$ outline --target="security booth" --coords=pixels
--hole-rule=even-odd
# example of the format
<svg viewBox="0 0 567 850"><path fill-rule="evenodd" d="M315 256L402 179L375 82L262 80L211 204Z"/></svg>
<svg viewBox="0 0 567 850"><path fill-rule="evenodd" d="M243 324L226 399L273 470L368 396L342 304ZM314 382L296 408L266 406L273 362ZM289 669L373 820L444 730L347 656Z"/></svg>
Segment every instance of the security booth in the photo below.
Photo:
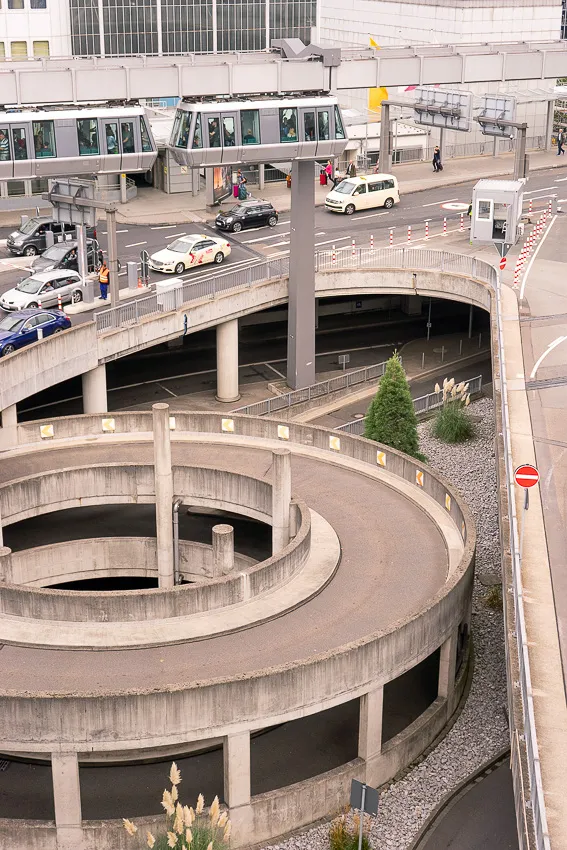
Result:
<svg viewBox="0 0 567 850"><path fill-rule="evenodd" d="M522 213L524 185L524 181L504 180L480 180L473 189L472 211L471 218L471 241L482 243L505 243L512 245L516 243L519 235L519 225Z"/></svg>

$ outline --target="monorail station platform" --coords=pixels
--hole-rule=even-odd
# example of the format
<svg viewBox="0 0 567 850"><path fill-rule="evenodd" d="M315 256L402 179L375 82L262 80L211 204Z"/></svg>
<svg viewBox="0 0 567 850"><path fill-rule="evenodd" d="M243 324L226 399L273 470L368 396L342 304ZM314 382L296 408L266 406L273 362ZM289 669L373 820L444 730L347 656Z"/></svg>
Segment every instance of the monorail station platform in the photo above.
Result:
<svg viewBox="0 0 567 850"><path fill-rule="evenodd" d="M40 443L40 422L20 425L18 447L4 453L0 462L0 500L5 548L0 550L1 736L8 764L29 763L29 791L25 805L11 803L9 771L0 774L0 791L14 808L13 819L0 819L0 843L19 848L105 848L125 846L121 818L134 815L155 832L156 806L127 805L123 791L115 794L113 774L134 791L137 783L158 802L162 785L155 768L145 775L139 762L184 758L184 789L198 792L202 752L208 751L207 793L216 793L230 810L235 847L272 838L332 813L347 802L352 777L381 785L414 759L437 735L456 708L466 680L475 536L468 509L437 474L415 460L363 439L304 425L210 413L177 413L160 403L151 412L112 414L113 432L106 417L88 415L52 420L53 440ZM211 545L177 536L175 529L186 511L214 517ZM159 586L94 592L79 589L81 580L150 578ZM265 530L269 548L263 555L248 545L246 525ZM130 519L138 510L156 514L144 537ZM91 770L98 763L107 778L103 787L93 785ZM317 749L313 758L293 747L299 737ZM276 762L278 751L287 753L282 788ZM25 548L26 523L37 529ZM76 530L64 535L66 513ZM40 522L45 530L43 545L36 545Z"/></svg>

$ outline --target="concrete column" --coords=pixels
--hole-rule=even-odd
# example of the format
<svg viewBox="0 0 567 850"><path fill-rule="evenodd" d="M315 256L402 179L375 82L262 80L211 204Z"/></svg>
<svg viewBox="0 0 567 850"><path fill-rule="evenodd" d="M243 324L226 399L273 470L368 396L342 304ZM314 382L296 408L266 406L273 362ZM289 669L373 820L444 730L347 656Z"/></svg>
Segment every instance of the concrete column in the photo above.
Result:
<svg viewBox="0 0 567 850"><path fill-rule="evenodd" d="M173 477L171 459L171 447L169 421L169 405L162 403L152 405L153 421L154 455L154 467L156 507L157 565L159 585L160 589L174 587L173 526Z"/></svg>
<svg viewBox="0 0 567 850"><path fill-rule="evenodd" d="M259 188L260 190L264 189L265 185L265 164L261 163L259 166L258 176L259 184Z"/></svg>
<svg viewBox="0 0 567 850"><path fill-rule="evenodd" d="M0 529L0 583L4 582L11 583L12 581L11 549L2 545L2 539L1 526Z"/></svg>
<svg viewBox="0 0 567 850"><path fill-rule="evenodd" d="M380 136L379 159L379 170L383 173L390 173L392 167L390 145L390 104L386 102L382 102L380 116Z"/></svg>
<svg viewBox="0 0 567 850"><path fill-rule="evenodd" d="M57 832L57 850L80 850L83 846L81 803L78 761L76 753L53 753L51 758L54 799L55 817Z"/></svg>
<svg viewBox="0 0 567 850"><path fill-rule="evenodd" d="M382 743L383 701L383 687L380 687L360 697L359 730L358 756L367 761L381 753Z"/></svg>
<svg viewBox="0 0 567 850"><path fill-rule="evenodd" d="M218 524L213 527L212 532L213 566L213 577L218 577L229 574L234 568L234 531L233 527L227 524Z"/></svg>
<svg viewBox="0 0 567 850"><path fill-rule="evenodd" d="M127 179L125 173L121 173L119 178L120 182L119 181L120 193L120 202L124 205L127 201Z"/></svg>
<svg viewBox="0 0 567 850"><path fill-rule="evenodd" d="M251 792L250 769L250 733L246 731L241 733L225 737L223 747L224 773L224 800L230 809L250 803Z"/></svg>
<svg viewBox="0 0 567 850"><path fill-rule="evenodd" d="M287 382L292 389L300 389L315 383L315 194L315 171L314 162L295 160L292 167L289 280L287 364Z"/></svg>
<svg viewBox="0 0 567 850"><path fill-rule="evenodd" d="M455 684L456 652L457 651L457 630L441 645L439 668L438 696L445 698L451 703Z"/></svg>
<svg viewBox="0 0 567 850"><path fill-rule="evenodd" d="M240 397L239 388L238 355L238 320L235 319L216 325L216 334L217 376L217 392L216 397L219 402L230 403L237 401Z"/></svg>
<svg viewBox="0 0 567 850"><path fill-rule="evenodd" d="M276 554L287 546L290 540L291 481L291 453L289 449L283 448L272 451L272 553Z"/></svg>
<svg viewBox="0 0 567 850"><path fill-rule="evenodd" d="M12 448L17 445L17 406L13 404L1 411L0 447L0 451Z"/></svg>
<svg viewBox="0 0 567 850"><path fill-rule="evenodd" d="M549 100L547 107L546 125L545 146L545 150L550 150L552 146L551 142L553 131L553 123L554 117L555 101Z"/></svg>
<svg viewBox="0 0 567 850"><path fill-rule="evenodd" d="M107 400L106 367L104 363L82 375L83 405L83 410L85 414L94 414L107 412Z"/></svg>

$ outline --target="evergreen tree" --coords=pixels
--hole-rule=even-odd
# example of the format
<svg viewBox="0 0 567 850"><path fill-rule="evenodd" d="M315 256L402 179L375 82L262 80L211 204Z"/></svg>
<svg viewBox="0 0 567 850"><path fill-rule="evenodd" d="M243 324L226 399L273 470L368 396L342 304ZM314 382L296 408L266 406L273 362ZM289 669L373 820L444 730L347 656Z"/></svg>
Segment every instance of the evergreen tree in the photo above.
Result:
<svg viewBox="0 0 567 850"><path fill-rule="evenodd" d="M378 389L367 411L364 436L375 441L382 443L421 460L425 457L420 453L417 431L417 422L408 382L399 356L396 351L388 361L385 372Z"/></svg>

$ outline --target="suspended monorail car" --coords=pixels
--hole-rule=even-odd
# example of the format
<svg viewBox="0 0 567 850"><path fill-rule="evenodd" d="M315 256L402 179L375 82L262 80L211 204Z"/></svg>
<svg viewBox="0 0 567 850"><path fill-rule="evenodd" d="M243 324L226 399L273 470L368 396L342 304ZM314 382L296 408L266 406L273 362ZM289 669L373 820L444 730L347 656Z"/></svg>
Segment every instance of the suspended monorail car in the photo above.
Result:
<svg viewBox="0 0 567 850"><path fill-rule="evenodd" d="M152 168L157 155L156 145L152 135L150 125L143 108L139 106L111 107L106 106L69 109L53 109L29 111L0 111L0 180L71 176L97 174L113 174L123 172L143 172Z"/></svg>
<svg viewBox="0 0 567 850"><path fill-rule="evenodd" d="M340 108L336 99L331 96L295 97L242 100L181 101L177 109L169 147L178 164L194 167L220 165L238 165L248 163L285 162L295 159L312 160L334 157L343 152L348 140Z"/></svg>

